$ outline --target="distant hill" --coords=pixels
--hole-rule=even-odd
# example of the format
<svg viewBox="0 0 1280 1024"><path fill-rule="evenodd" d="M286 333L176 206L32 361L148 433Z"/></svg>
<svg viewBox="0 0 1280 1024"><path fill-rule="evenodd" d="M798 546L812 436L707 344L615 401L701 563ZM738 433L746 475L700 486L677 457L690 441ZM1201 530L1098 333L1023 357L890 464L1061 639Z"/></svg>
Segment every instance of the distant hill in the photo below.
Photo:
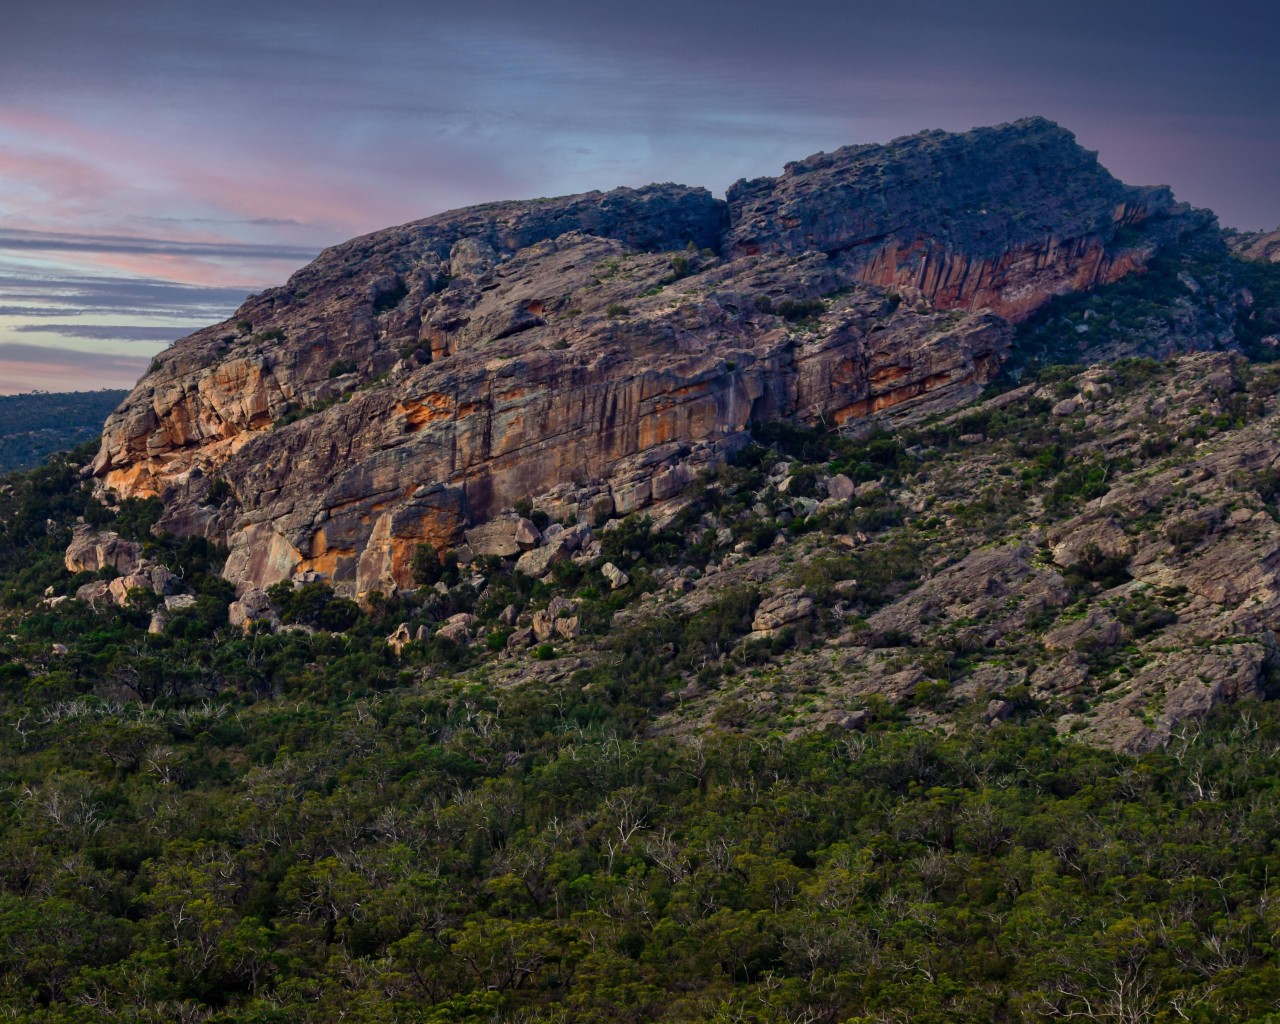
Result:
<svg viewBox="0 0 1280 1024"><path fill-rule="evenodd" d="M128 392L122 390L102 390L93 392L39 393L0 397L0 473L37 466L50 454L70 448L99 434L107 415L118 406Z"/></svg>

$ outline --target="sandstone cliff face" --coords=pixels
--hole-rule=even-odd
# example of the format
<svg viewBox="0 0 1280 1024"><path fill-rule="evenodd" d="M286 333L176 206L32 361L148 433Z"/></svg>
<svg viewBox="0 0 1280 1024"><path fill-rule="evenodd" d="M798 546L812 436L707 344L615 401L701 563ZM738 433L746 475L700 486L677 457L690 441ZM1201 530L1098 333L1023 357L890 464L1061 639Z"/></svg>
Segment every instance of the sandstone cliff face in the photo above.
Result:
<svg viewBox="0 0 1280 1024"><path fill-rule="evenodd" d="M815 249L841 257L858 279L888 288L914 286L941 308L968 309L988 308L1014 321L1027 317L1052 296L1110 282L1143 266L1159 246L1202 220L1162 187L1134 188L1117 181L1061 127L1038 117L960 134L926 132L882 146L854 146L789 164L781 177L737 182L728 192L732 223L727 246L730 255Z"/></svg>
<svg viewBox="0 0 1280 1024"><path fill-rule="evenodd" d="M231 320L175 344L108 421L93 473L118 496L162 495L168 530L203 534L232 548L225 574L244 586L262 586L304 572L321 573L348 595L409 585L415 546L458 544L463 530L520 500L570 485L560 511L612 508L619 515L669 496L701 466L744 442L749 423L776 418L840 424L882 412L935 408L967 400L994 374L1010 343L1009 322L1063 289L1084 287L1129 271L1190 218L1165 192L1122 187L1057 127L1038 120L960 137L931 133L885 147L862 147L792 165L781 179L738 184L724 204L703 190L671 185L472 208L370 235L330 249L281 287L254 297Z"/></svg>

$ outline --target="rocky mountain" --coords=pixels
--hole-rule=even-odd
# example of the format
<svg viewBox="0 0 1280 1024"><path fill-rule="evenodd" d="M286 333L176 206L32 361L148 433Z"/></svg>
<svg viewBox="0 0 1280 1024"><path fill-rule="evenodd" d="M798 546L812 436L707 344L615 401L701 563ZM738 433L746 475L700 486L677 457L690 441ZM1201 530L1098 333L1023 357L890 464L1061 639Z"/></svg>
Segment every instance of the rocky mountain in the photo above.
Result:
<svg viewBox="0 0 1280 1024"><path fill-rule="evenodd" d="M0 1005L13 1020L628 1022L1163 1020L1275 1022L1280 672L1280 267L1200 213L1113 181L1057 127L1030 121L955 137L938 133L816 157L717 199L676 185L464 210L341 245L227 322L175 345L111 418L96 462L86 446L0 480L0 754L8 796L0 830Z"/></svg>
<svg viewBox="0 0 1280 1024"><path fill-rule="evenodd" d="M424 544L442 552L461 544L464 530L526 500L582 520L620 516L672 497L699 472L746 443L750 425L771 421L843 425L891 411L919 415L973 399L998 371L1019 321L1062 294L1122 279L1183 238L1213 226L1211 216L1174 202L1167 188L1132 188L1117 181L1065 130L1040 118L957 135L931 131L882 146L856 146L789 165L780 178L738 182L721 202L704 190L673 185L479 206L369 235L328 250L283 286L254 297L231 320L186 338L165 352L108 422L92 474L117 497L163 497L165 530L207 537L231 549L225 572L243 591L290 578L329 580L341 593L358 597L412 585L412 557Z"/></svg>

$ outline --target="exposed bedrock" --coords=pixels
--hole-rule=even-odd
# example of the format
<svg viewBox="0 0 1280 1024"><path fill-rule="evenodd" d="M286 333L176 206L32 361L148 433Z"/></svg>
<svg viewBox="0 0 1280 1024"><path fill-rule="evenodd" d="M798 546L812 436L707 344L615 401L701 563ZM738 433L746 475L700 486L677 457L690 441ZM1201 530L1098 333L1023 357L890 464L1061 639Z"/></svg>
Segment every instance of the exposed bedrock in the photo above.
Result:
<svg viewBox="0 0 1280 1024"><path fill-rule="evenodd" d="M960 135L927 133L884 146L855 147L790 165L783 177L735 184L725 203L704 190L668 184L547 200L488 204L367 235L327 250L283 286L250 298L232 319L183 339L164 353L108 422L92 473L116 495L164 497L166 529L209 537L231 547L226 576L249 588L314 571L354 596L411 585L411 561L417 545L453 546L465 530L524 499L566 488L565 511L624 513L674 495L696 472L743 443L750 423L782 417L806 424L844 424L869 416L944 408L972 398L995 373L1012 340L1011 322L1060 291L1084 288L1138 268L1164 241L1202 220L1159 189L1133 189L1116 181L1062 129L1038 119Z"/></svg>

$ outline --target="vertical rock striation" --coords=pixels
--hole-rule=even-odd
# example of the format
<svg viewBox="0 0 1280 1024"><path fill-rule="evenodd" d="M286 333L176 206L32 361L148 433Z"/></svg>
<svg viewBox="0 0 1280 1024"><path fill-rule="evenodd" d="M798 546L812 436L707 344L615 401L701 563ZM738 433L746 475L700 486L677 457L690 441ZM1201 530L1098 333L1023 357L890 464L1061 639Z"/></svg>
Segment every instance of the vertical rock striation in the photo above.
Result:
<svg viewBox="0 0 1280 1024"><path fill-rule="evenodd" d="M161 495L166 502L165 529L208 536L232 548L225 574L246 587L317 572L353 596L410 585L414 549L459 543L463 530L526 498L570 485L578 505L627 512L673 495L698 469L742 444L751 423L772 418L841 424L882 412L944 407L971 398L996 371L1011 342L1010 323L1061 291L1087 287L1138 268L1159 245L1197 219L1163 190L1120 185L1058 126L1033 120L960 135L931 132L885 146L855 147L790 165L782 178L737 183L723 202L703 190L668 184L547 200L486 204L358 238L328 250L281 287L251 298L232 319L184 339L166 351L106 424L101 451L89 471L120 496Z"/></svg>

